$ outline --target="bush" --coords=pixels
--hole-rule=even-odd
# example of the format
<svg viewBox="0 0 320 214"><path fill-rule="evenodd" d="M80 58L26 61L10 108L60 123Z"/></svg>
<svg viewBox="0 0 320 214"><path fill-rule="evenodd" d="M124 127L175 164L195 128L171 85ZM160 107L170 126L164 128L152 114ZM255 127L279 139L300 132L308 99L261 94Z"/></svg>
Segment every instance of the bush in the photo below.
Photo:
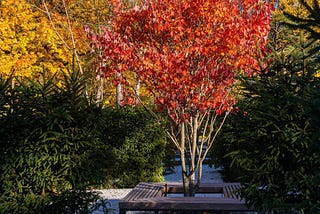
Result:
<svg viewBox="0 0 320 214"><path fill-rule="evenodd" d="M85 80L75 72L69 75L64 75L64 79L59 81L54 77L43 76L39 81L22 81L18 79L1 79L0 86L0 187L0 213L42 213L44 208L50 204L55 204L54 199L63 193L83 193L82 195L90 199L93 195L84 194L88 186L99 184L103 182L107 176L109 160L113 159L110 147L100 141L99 124L102 114L102 109L91 103L85 96ZM72 208L81 210L83 204ZM15 81L15 86L11 88L12 82Z"/></svg>
<svg viewBox="0 0 320 214"><path fill-rule="evenodd" d="M278 209L301 209L309 213L319 209L320 177L320 149L319 145L320 139L320 112L319 79L312 76L307 77L295 72L273 74L269 72L256 77L244 79L244 98L239 104L241 111L230 117L219 141L212 155L216 162L224 167L231 179L241 181L245 186L241 195L251 204L263 210Z"/></svg>
<svg viewBox="0 0 320 214"><path fill-rule="evenodd" d="M111 108L105 108L103 117L108 123L106 121L103 131L104 135L102 140L113 148L113 151L116 156L114 166L112 170L112 175L113 185L117 187L134 187L139 181L152 182L156 182L163 181L163 160L166 154L166 139L161 124L154 119L147 111L142 108L136 108L124 107L118 110Z"/></svg>
<svg viewBox="0 0 320 214"><path fill-rule="evenodd" d="M100 197L87 189L95 187L132 187L141 181L163 181L163 159L166 153L166 141L160 124L141 108L131 108L125 107L118 110L110 108L103 108L93 102L86 91L86 80L79 75L76 71L60 79L55 76L50 77L43 75L38 81L14 79L0 79L0 213L64 213L88 213Z"/></svg>

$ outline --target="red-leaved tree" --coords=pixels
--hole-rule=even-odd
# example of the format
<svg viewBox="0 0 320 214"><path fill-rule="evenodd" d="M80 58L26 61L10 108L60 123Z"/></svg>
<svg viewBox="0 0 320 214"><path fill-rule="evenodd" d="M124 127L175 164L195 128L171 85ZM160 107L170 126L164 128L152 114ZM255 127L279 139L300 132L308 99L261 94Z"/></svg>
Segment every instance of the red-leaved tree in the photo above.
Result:
<svg viewBox="0 0 320 214"><path fill-rule="evenodd" d="M243 0L145 0L133 7L129 8L120 0L113 0L110 26L106 27L103 34L95 35L88 29L93 48L104 51L100 60L104 62L100 68L106 75L114 76L116 85L122 84L128 88L130 84L122 73L130 71L134 73L137 78L154 96L154 101L160 111L166 113L172 119L172 127L167 130L168 135L180 153L185 196L194 196L195 192L199 186L202 174L202 164L208 152L212 146L227 116L234 106L235 102L231 94L231 87L238 71L252 75L259 69L258 58L265 50L267 40L272 9L271 1ZM125 97L129 99L123 101L131 101L135 96L129 94L127 89Z"/></svg>

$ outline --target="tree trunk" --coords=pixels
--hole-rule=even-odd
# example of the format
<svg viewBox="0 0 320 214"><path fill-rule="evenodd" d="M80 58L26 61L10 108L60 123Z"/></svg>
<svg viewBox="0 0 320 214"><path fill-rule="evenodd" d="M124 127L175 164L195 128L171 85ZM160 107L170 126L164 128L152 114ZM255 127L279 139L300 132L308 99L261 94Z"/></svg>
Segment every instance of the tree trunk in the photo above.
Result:
<svg viewBox="0 0 320 214"><path fill-rule="evenodd" d="M182 174L183 178L183 182L184 194L185 197L195 197L196 192L198 188L197 187L196 181L195 178L195 173L191 174L193 175L188 175L187 173L184 173ZM189 171L188 173L190 173L190 171L188 170Z"/></svg>
<svg viewBox="0 0 320 214"><path fill-rule="evenodd" d="M202 172L202 166L205 159L224 123L227 116L230 112L226 112L219 126L215 127L216 122L217 115L209 112L201 117L199 113L190 118L189 122L181 122L179 126L180 135L180 139L178 144L176 144L180 152L184 193L184 197L194 197L196 193L199 188L201 182ZM199 140L199 135L202 134L200 142ZM175 138L171 138L175 141ZM170 136L174 136L173 134Z"/></svg>
<svg viewBox="0 0 320 214"><path fill-rule="evenodd" d="M180 156L181 160L182 174L183 183L184 195L186 197L194 197L196 192L197 188L195 177L195 173L194 168L195 170L194 162L193 160L193 165L191 162L187 168L187 164L186 159L187 159L186 155L186 131L185 133L186 126L184 122L182 122L181 125L181 142L180 147L181 145ZM193 152L191 151L190 151L191 153Z"/></svg>
<svg viewBox="0 0 320 214"><path fill-rule="evenodd" d="M121 107L123 104L123 98L122 87L121 80L116 86L116 102L117 108ZM117 73L117 77L120 81L121 79L121 74L119 73Z"/></svg>
<svg viewBox="0 0 320 214"><path fill-rule="evenodd" d="M119 83L116 88L116 94L117 102L116 100L117 104L117 107L121 107L122 105L123 98L122 93L122 85Z"/></svg>
<svg viewBox="0 0 320 214"><path fill-rule="evenodd" d="M183 182L184 196L188 196L189 188L189 179L188 179L186 163L185 158L185 149L186 151L185 144L185 124L183 121L181 124L180 149L180 158L182 170L182 178Z"/></svg>
<svg viewBox="0 0 320 214"><path fill-rule="evenodd" d="M140 101L140 88L141 82L140 84L140 80L137 76L136 80L137 79L135 90L135 97L136 95L135 100L135 104L138 105Z"/></svg>
<svg viewBox="0 0 320 214"><path fill-rule="evenodd" d="M196 184L196 180L195 175L196 177L196 172L195 170L197 166L197 158L196 160L197 155L198 137L198 120L199 114L197 114L193 117L191 117L192 122L191 125L190 129L192 130L191 133L191 152L190 150L191 161L190 172L194 172L190 175L190 182L189 184L190 188L189 192L190 191L191 196L195 196L195 194L197 190L198 184Z"/></svg>
<svg viewBox="0 0 320 214"><path fill-rule="evenodd" d="M104 92L104 77L100 76L102 75L97 75L97 80L98 86L96 98L96 103L99 105L101 105L103 101L104 97L103 98Z"/></svg>

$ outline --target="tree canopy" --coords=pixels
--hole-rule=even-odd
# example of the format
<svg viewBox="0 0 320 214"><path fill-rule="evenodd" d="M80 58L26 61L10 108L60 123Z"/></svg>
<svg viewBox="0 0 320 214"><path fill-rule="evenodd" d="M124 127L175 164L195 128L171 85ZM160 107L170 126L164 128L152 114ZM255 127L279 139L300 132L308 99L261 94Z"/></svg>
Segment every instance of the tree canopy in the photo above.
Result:
<svg viewBox="0 0 320 214"><path fill-rule="evenodd" d="M64 67L69 61L70 56L51 27L47 19L43 16L41 12L37 11L29 4L24 0L12 1L14 0L2 0L0 6L0 65L1 69L0 74L6 76L13 74L17 76L25 76L30 77L34 75L38 75L41 71L45 70L53 73L58 71Z"/></svg>
<svg viewBox="0 0 320 214"><path fill-rule="evenodd" d="M219 115L228 115L235 101L230 92L230 87L234 82L234 78L237 73L242 72L252 76L260 67L258 58L263 55L268 38L269 27L273 6L271 2L263 1L259 3L249 0L238 1L228 0L195 0L154 0L146 1L129 8L120 0L113 0L110 21L110 25L105 28L103 34L95 34L89 28L87 31L91 38L93 50L101 52L99 68L105 75L113 78L115 85L125 85L123 103L132 104L137 97L132 89L138 80L154 97L154 102L160 111L166 113L172 120L171 128L167 133L180 152L183 171L184 185L189 180L190 186L194 185L196 171L201 171L202 163L215 138L221 127L215 123ZM129 81L124 73L131 72L135 74L136 82ZM195 151L201 151L205 143L207 150L202 154ZM188 185L185 185L185 194L193 194L187 190ZM192 151L190 157L186 156L188 150ZM202 144L198 145L201 134L202 136ZM190 163L188 172L186 162ZM198 184L202 174L199 173ZM191 191L195 190L191 187Z"/></svg>

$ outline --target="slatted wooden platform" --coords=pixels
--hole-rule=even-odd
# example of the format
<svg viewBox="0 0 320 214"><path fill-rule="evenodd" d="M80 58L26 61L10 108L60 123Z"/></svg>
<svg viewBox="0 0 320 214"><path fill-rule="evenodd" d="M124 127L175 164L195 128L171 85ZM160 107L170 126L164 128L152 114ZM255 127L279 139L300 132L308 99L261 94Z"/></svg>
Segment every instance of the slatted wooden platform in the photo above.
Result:
<svg viewBox="0 0 320 214"><path fill-rule="evenodd" d="M144 183L140 183L123 198L124 201L133 201L144 198L149 198L160 197L163 195L165 188L165 186L161 184L146 183L142 182Z"/></svg>
<svg viewBox="0 0 320 214"><path fill-rule="evenodd" d="M224 187L223 188L223 192L224 198L229 198L241 200L240 195L238 191L239 189L240 191L241 187L240 183L226 183Z"/></svg>
<svg viewBox="0 0 320 214"><path fill-rule="evenodd" d="M244 201L240 199L240 197L237 191L242 186L238 183L210 183L202 184L199 189L198 193L217 193L221 194L221 197L163 197L168 193L181 193L183 189L181 183L140 183L122 200L119 202L120 214L124 214L128 211L179 211L183 213L183 211L203 211L210 212L222 211L226 212L237 211L253 211L253 209L246 206Z"/></svg>

